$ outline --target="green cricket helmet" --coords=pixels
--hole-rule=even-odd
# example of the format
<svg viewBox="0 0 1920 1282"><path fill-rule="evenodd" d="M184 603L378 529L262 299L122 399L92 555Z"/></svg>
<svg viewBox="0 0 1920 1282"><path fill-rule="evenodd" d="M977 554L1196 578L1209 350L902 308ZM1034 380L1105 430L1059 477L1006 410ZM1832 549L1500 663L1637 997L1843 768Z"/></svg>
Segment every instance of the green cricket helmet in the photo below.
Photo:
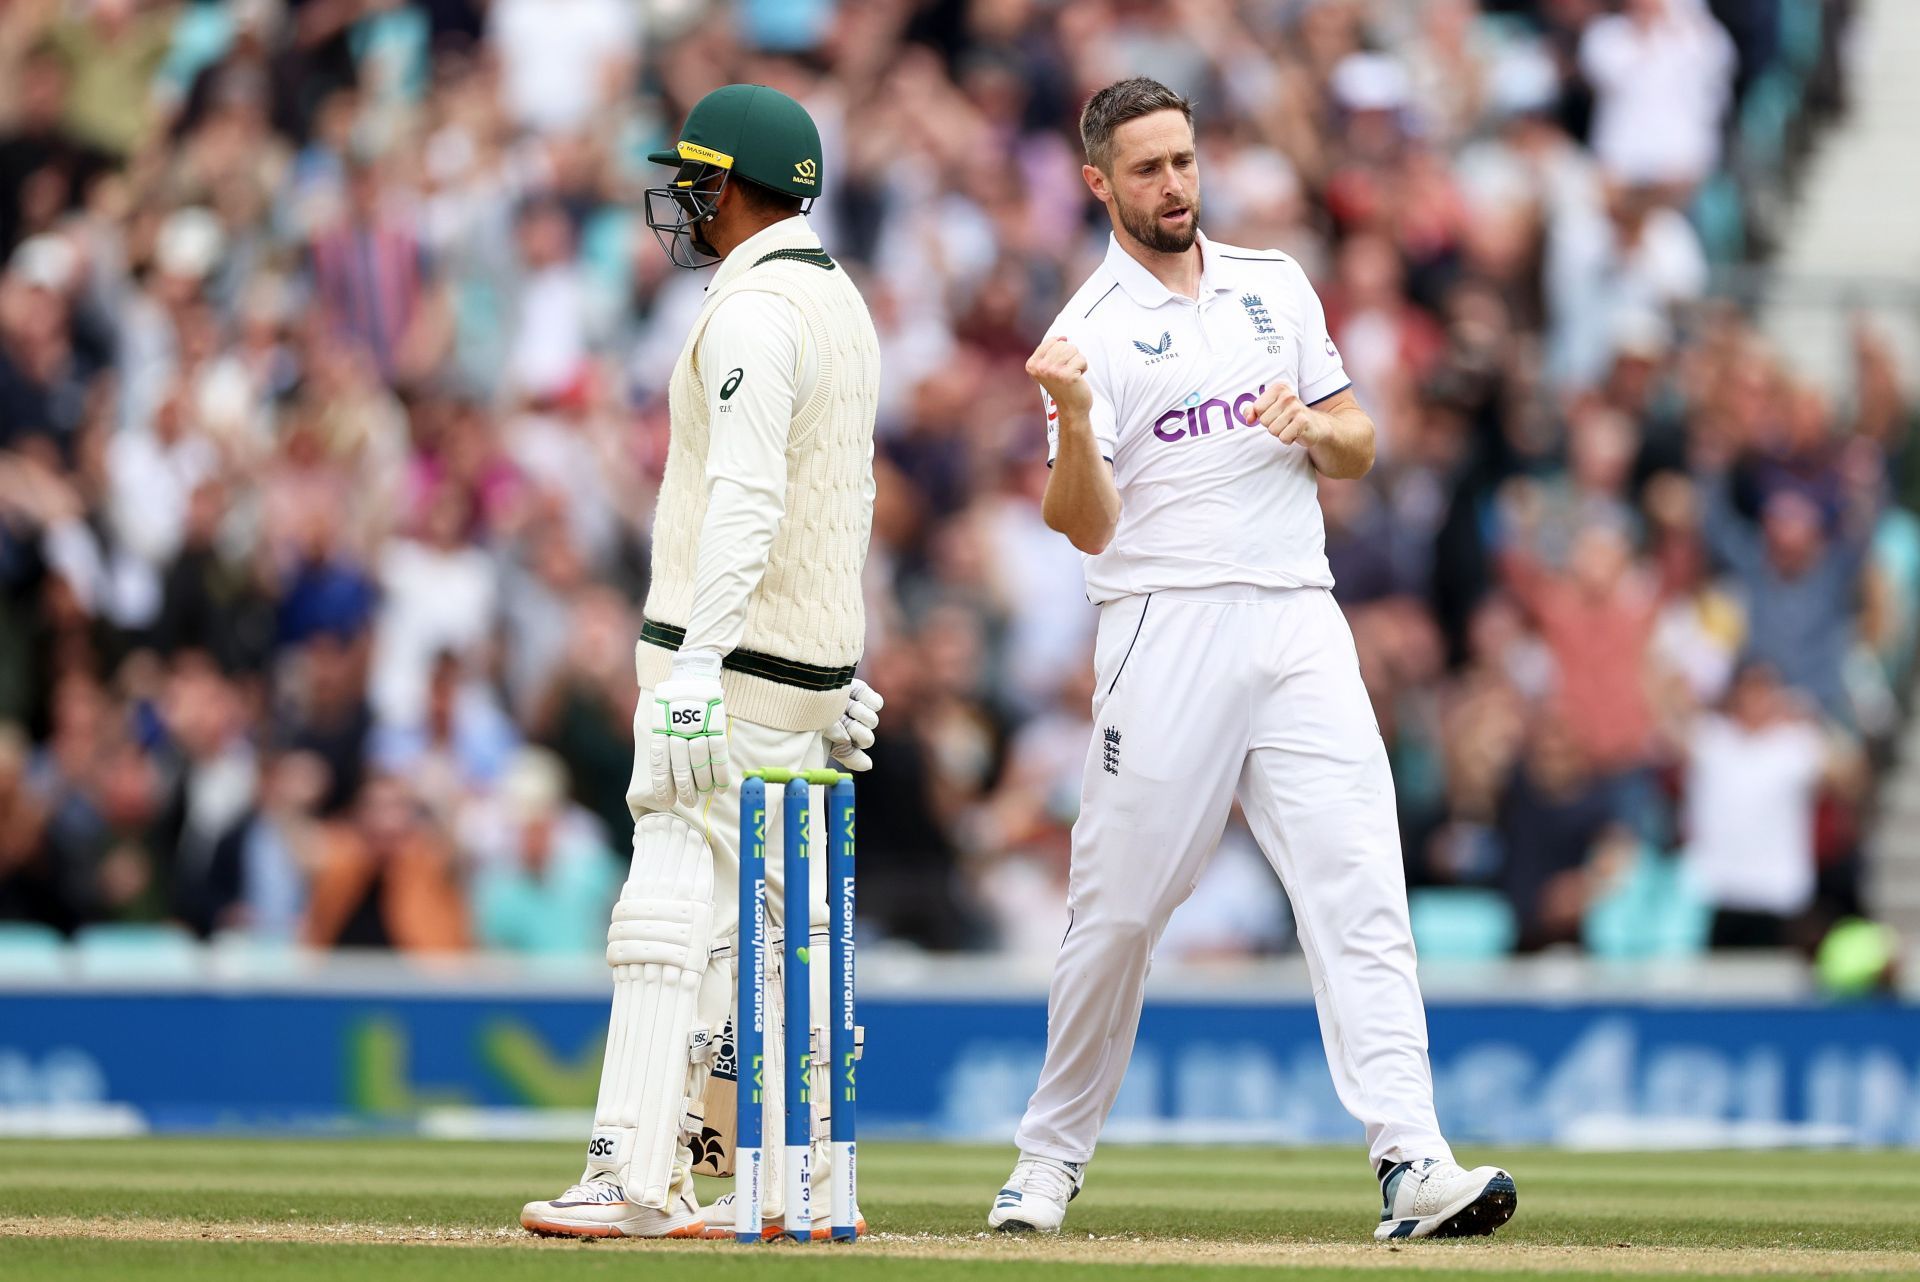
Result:
<svg viewBox="0 0 1920 1282"><path fill-rule="evenodd" d="M712 91L695 104L674 149L649 154L649 161L678 167L671 186L646 189L646 219L673 263L689 268L707 265L719 257L700 235L700 226L711 218L724 185L735 176L776 192L800 198L804 213L818 194L822 180L821 145L817 128L806 110L794 99L765 85L733 84Z"/></svg>

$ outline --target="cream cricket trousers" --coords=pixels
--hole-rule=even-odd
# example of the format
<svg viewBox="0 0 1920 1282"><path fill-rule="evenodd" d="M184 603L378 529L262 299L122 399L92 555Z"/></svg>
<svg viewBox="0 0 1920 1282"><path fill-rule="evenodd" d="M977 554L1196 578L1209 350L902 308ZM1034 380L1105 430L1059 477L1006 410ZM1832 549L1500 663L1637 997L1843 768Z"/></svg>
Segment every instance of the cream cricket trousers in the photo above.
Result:
<svg viewBox="0 0 1920 1282"><path fill-rule="evenodd" d="M650 813L669 812L702 834L713 868L712 950L696 996L697 1022L718 1036L728 1023L735 1001L738 954L738 892L741 846L739 805L743 772L749 768L818 769L829 763L826 741L819 731L784 731L734 717L729 720L727 744L733 782L726 789L696 798L692 805L657 803L652 788L648 750L653 692L642 687L635 715L636 754L628 792L629 809L637 822ZM786 928L783 845L784 788L767 787L768 975L770 1010L783 1010L780 941ZM628 1102L647 1078L637 1056L622 1053L645 1033L620 1027L617 999L596 1108L596 1136L606 1128L630 1125ZM784 1107L783 1024L776 1016L767 1033L766 1101L768 1133L777 1136ZM812 946L824 949L827 931L825 859L810 858L807 932ZM783 1214L782 1146L767 1145L766 1215ZM672 1103L705 1094L707 1074L688 1063L685 1079L658 1083ZM810 966L809 989L817 1040L827 1006L828 966ZM636 838L629 881L622 891L622 900L634 898L650 879L644 863L655 854ZM809 851L823 851L824 807L817 788L809 812ZM826 1111L823 1069L816 1065L816 1088L811 1093L816 1118L824 1122ZM732 1118L707 1116L706 1126L727 1136L725 1162L731 1164ZM707 1107L734 1108L731 1087L723 1099L707 1096Z"/></svg>
<svg viewBox="0 0 1920 1282"><path fill-rule="evenodd" d="M1341 1104L1364 1124L1372 1161L1451 1156L1435 1119L1423 1004L1418 990L1391 773L1345 620L1329 592L1315 588L1277 590L1230 586L1123 598L1102 606L1097 637L1094 728L1072 842L1068 928L1052 978L1045 1067L1016 1136L1021 1152L1073 1162L1088 1161L1119 1090L1135 1040L1152 953L1172 911L1190 894L1216 850L1235 796L1291 900L1332 1076Z"/></svg>

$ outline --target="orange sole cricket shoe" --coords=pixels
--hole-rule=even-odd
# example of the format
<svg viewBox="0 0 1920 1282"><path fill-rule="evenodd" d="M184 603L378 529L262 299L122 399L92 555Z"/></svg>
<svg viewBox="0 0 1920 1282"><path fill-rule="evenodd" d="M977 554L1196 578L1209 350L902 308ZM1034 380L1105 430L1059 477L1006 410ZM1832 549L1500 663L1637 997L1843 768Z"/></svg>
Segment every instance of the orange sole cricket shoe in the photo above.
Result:
<svg viewBox="0 0 1920 1282"><path fill-rule="evenodd" d="M706 1235L706 1223L691 1194L680 1196L667 1211L627 1203L619 1186L603 1179L572 1187L558 1200L526 1203L519 1220L526 1230L541 1236L588 1238L699 1238Z"/></svg>

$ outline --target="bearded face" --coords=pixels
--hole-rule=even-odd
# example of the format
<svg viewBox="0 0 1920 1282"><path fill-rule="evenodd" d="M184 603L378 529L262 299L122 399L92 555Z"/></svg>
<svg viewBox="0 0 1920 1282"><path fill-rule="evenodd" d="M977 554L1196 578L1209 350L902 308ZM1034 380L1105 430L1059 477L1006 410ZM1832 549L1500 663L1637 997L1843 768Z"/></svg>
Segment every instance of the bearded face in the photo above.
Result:
<svg viewBox="0 0 1920 1282"><path fill-rule="evenodd" d="M1197 161L1191 127L1182 111L1164 110L1126 121L1113 131L1108 167L1086 170L1097 194L1109 202L1120 230L1143 247L1155 253L1181 254L1194 246L1201 208Z"/></svg>
<svg viewBox="0 0 1920 1282"><path fill-rule="evenodd" d="M1144 246L1159 253L1178 254L1190 249L1195 241L1201 204L1197 189L1187 196L1166 199L1146 208L1134 207L1116 192L1116 210L1124 229Z"/></svg>

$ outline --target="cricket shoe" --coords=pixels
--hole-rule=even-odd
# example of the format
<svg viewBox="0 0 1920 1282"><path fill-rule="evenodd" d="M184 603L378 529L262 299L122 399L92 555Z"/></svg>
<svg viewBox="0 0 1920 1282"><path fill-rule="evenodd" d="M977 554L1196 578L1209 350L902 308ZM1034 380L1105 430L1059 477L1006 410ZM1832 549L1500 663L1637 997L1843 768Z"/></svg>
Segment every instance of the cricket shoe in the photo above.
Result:
<svg viewBox="0 0 1920 1282"><path fill-rule="evenodd" d="M1517 1204L1516 1186L1508 1171L1487 1165L1466 1171L1452 1161L1429 1158L1395 1164L1382 1180L1384 1207L1374 1235L1380 1241L1426 1237L1445 1238L1489 1235L1513 1217Z"/></svg>
<svg viewBox="0 0 1920 1282"><path fill-rule="evenodd" d="M1004 1232L1058 1232L1065 1216L1067 1203L1077 1196L1084 1182L1084 1164L1023 1155L996 1197L988 1218L989 1227Z"/></svg>
<svg viewBox="0 0 1920 1282"><path fill-rule="evenodd" d="M529 1202L521 1213L521 1224L531 1232L545 1236L657 1238L701 1238L705 1228L699 1205L684 1181L663 1211L628 1203L622 1186L614 1180L598 1176L570 1187L558 1200Z"/></svg>
<svg viewBox="0 0 1920 1282"><path fill-rule="evenodd" d="M732 1239L736 1236L734 1208L737 1196L733 1191L723 1194L703 1211L705 1226L704 1237L712 1239ZM784 1216L771 1216L763 1219L760 1237L765 1240L774 1240L785 1236ZM818 1241L827 1240L831 1233L830 1215L825 1218L816 1218L811 1225L811 1240ZM856 1237L865 1237L868 1232L868 1226L856 1204L854 1215Z"/></svg>

